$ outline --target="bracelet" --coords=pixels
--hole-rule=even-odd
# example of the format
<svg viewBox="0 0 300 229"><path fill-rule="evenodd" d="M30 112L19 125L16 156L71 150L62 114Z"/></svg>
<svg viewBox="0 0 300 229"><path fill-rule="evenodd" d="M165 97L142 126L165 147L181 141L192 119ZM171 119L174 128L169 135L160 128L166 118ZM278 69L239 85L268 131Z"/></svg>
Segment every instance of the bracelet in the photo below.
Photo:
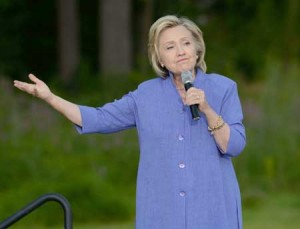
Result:
<svg viewBox="0 0 300 229"><path fill-rule="evenodd" d="M213 135L215 131L221 129L225 124L225 123L221 116L218 116L218 118L215 125L212 128L208 126L208 131L212 132L211 133L211 135Z"/></svg>

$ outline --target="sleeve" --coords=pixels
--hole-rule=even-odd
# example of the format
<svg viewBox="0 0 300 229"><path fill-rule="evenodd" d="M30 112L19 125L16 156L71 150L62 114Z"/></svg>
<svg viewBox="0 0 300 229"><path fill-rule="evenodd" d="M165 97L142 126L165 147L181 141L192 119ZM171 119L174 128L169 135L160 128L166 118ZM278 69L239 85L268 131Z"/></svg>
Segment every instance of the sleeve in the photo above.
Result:
<svg viewBox="0 0 300 229"><path fill-rule="evenodd" d="M227 152L223 152L226 154L224 155L233 156L231 157L237 156L242 152L245 147L246 143L246 138L245 129L243 123L242 124L243 118L243 114L236 83L232 83L234 84L230 88L225 95L221 109L221 114L225 122L229 125L230 129L230 135L228 144L227 148Z"/></svg>
<svg viewBox="0 0 300 229"><path fill-rule="evenodd" d="M105 104L104 106L95 108L96 107L91 107L79 105L79 107L82 119L82 126L75 126L77 130L80 134L97 133L112 133L116 132L130 128L135 127L136 123L136 119L135 116L136 112L136 108L132 93L130 93L117 100L113 101L115 102Z"/></svg>

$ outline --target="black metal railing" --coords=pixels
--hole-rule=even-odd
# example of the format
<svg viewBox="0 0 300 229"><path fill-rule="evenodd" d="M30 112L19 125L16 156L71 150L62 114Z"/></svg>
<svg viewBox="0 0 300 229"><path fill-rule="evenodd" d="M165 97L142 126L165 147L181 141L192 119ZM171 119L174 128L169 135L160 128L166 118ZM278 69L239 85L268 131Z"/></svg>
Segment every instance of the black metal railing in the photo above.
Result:
<svg viewBox="0 0 300 229"><path fill-rule="evenodd" d="M64 211L64 228L67 229L72 229L72 214L70 205L68 201L63 195L56 193L49 193L51 194L46 194L42 196L30 203L22 209L8 218L1 222L0 223L0 229L5 229L14 224L27 215L38 208L45 203L50 201L54 201L59 203L62 207Z"/></svg>

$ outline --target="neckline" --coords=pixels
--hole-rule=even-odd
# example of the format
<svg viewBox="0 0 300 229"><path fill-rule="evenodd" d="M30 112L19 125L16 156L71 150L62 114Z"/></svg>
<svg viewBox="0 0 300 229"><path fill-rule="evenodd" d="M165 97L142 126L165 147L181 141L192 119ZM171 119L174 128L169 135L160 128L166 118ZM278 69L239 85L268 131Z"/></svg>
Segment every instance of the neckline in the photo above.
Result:
<svg viewBox="0 0 300 229"><path fill-rule="evenodd" d="M195 77L193 83L193 84L197 83L196 84L204 77L200 77L203 76L203 73L201 69L197 68L195 70L196 74L195 72ZM175 82L174 78L174 74L173 73L169 71L167 79L168 78L170 80L175 89L177 88Z"/></svg>

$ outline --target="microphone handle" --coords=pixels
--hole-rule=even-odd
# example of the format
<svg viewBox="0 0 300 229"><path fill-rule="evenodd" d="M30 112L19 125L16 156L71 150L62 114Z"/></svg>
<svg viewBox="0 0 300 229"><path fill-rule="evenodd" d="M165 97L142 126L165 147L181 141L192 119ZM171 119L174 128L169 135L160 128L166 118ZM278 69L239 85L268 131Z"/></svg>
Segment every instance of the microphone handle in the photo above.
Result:
<svg viewBox="0 0 300 229"><path fill-rule="evenodd" d="M196 104L192 104L194 105L190 105L190 108L193 120L195 120L195 121L200 119L199 111L198 109L198 105ZM193 84L189 82L185 83L184 85L186 92L189 88L193 87Z"/></svg>

